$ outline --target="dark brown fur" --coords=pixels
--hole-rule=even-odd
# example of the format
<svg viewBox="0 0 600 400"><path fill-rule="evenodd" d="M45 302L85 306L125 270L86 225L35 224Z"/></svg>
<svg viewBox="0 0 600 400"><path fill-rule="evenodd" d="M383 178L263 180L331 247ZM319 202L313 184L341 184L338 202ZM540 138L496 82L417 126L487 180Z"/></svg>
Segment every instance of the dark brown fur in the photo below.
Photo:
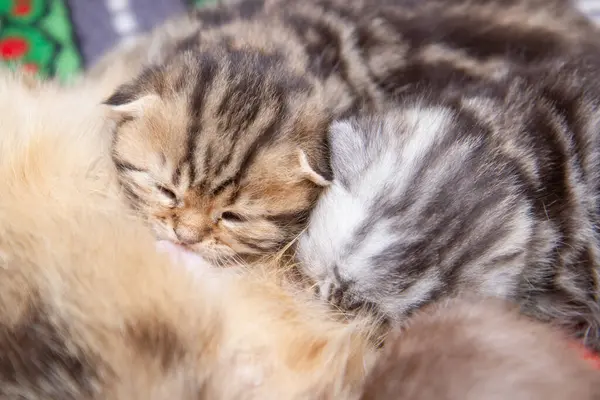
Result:
<svg viewBox="0 0 600 400"><path fill-rule="evenodd" d="M104 379L109 372L99 356L87 351L77 344L69 342L68 323L50 320L53 311L44 308L39 298L32 296L31 303L20 319L10 326L0 324L0 354L2 354L0 365L0 398L33 398L88 399L93 398L96 385L102 384ZM56 380L55 376L61 376L62 380Z"/></svg>

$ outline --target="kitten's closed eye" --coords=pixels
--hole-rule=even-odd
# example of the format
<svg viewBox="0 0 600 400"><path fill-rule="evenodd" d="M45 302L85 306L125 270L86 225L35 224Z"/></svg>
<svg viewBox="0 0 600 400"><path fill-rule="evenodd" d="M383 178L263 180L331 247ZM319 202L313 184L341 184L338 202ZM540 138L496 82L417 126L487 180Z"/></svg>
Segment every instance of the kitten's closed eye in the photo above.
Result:
<svg viewBox="0 0 600 400"><path fill-rule="evenodd" d="M174 201L177 200L177 197L175 193L171 190L161 185L157 185L157 189L165 196Z"/></svg>
<svg viewBox="0 0 600 400"><path fill-rule="evenodd" d="M237 213L229 211L227 211L222 213L220 219L231 222L242 222L246 220L243 216Z"/></svg>

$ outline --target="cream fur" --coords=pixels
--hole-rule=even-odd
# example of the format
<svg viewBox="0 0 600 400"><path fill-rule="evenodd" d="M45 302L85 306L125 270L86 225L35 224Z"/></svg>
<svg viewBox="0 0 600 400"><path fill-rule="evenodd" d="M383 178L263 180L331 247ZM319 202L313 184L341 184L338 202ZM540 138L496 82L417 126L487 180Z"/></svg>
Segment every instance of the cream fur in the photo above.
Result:
<svg viewBox="0 0 600 400"><path fill-rule="evenodd" d="M20 78L4 73L0 77L0 235L0 348L24 358L40 357L56 347L87 360L87 369L65 369L64 374L33 368L16 369L19 363L11 359L0 360L0 398L11 398L19 394L29 398L182 399L289 399L310 397L329 398L355 398L373 355L359 327L333 322L323 309L280 288L270 274L260 270L250 276L216 273L195 279L183 268L156 251L153 236L131 216L122 203L109 158L103 106L98 106L107 88L86 82L73 89L59 89L51 83L26 85ZM51 338L53 348L46 348L49 337L38 337L34 348L25 349L15 337L36 327L28 326L36 310L60 335Z"/></svg>

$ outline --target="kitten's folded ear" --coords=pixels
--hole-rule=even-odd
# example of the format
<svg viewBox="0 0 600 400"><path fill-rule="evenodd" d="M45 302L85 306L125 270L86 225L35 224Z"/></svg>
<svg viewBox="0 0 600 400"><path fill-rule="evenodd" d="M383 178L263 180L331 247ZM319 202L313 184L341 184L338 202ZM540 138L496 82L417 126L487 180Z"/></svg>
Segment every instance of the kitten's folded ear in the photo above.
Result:
<svg viewBox="0 0 600 400"><path fill-rule="evenodd" d="M302 177L310 181L319 186L324 187L330 185L333 178L329 168L326 168L321 171L312 167L310 163L308 158L305 152L301 149L297 149L297 153L300 166L300 173Z"/></svg>
<svg viewBox="0 0 600 400"><path fill-rule="evenodd" d="M328 134L331 152L331 167L337 179L345 182L350 181L366 167L370 158L375 155L367 154L372 150L368 138L370 136L371 142L377 139L376 128L365 130L373 133L368 135L355 118L347 120L335 121L330 127Z"/></svg>
<svg viewBox="0 0 600 400"><path fill-rule="evenodd" d="M108 106L108 117L116 122L119 122L128 119L136 119L143 116L145 110L152 107L160 102L160 96L153 94L147 94L139 98L134 98L127 101L116 101L119 100L123 100L122 98L117 96L118 92L103 103Z"/></svg>

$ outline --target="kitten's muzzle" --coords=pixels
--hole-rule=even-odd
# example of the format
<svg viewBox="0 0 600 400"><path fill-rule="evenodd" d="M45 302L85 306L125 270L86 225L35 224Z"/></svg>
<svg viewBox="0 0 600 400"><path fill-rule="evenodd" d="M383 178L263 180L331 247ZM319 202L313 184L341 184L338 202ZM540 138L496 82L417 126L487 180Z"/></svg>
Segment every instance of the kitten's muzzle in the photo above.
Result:
<svg viewBox="0 0 600 400"><path fill-rule="evenodd" d="M185 245L193 245L199 243L210 233L210 229L206 229L202 230L193 228L188 226L180 224L174 228L174 232L176 237L178 241Z"/></svg>
<svg viewBox="0 0 600 400"><path fill-rule="evenodd" d="M334 307L343 311L348 311L350 312L355 311L363 307L364 301L355 295L345 286L336 284L331 282L328 282L315 289L316 295L329 303Z"/></svg>

